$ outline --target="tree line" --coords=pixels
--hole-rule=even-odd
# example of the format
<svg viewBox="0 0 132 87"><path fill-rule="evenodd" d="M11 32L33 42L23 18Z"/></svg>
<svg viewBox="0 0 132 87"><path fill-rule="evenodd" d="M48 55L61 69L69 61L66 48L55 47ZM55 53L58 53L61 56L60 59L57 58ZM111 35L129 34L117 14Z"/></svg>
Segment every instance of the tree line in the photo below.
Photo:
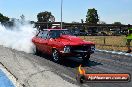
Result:
<svg viewBox="0 0 132 87"><path fill-rule="evenodd" d="M101 21L100 21L98 13L96 9L94 8L90 9L89 8L86 14L86 18L85 23L94 24L100 23L101 24L107 24L105 22ZM37 22L55 22L55 17L51 12L45 11L43 12L41 12L37 14ZM10 18L6 16L4 16L1 12L0 14L0 22L3 23L9 21ZM112 24L121 24L121 22L115 22ZM47 28L47 25L43 25L45 26L42 26L42 28ZM53 25L49 24L48 27L51 27ZM84 22L82 18L81 20L82 24Z"/></svg>
<svg viewBox="0 0 132 87"><path fill-rule="evenodd" d="M3 23L9 21L9 19L6 15L5 17L1 12L0 14L0 22Z"/></svg>

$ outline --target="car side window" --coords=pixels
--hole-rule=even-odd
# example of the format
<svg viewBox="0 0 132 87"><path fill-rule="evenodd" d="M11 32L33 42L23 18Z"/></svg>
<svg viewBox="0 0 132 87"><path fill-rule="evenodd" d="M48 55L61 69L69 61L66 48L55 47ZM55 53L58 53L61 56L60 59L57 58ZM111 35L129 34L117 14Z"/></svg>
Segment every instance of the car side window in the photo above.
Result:
<svg viewBox="0 0 132 87"><path fill-rule="evenodd" d="M42 38L42 32L38 32L40 33L37 35L37 37Z"/></svg>
<svg viewBox="0 0 132 87"><path fill-rule="evenodd" d="M52 38L58 38L60 35L60 31L58 30L53 30L49 32L49 37Z"/></svg>
<svg viewBox="0 0 132 87"><path fill-rule="evenodd" d="M46 29L44 32L43 30L42 37L42 38L46 39L48 36L48 31Z"/></svg>
<svg viewBox="0 0 132 87"><path fill-rule="evenodd" d="M48 32L46 29L45 31L41 31L37 36L37 37L42 38L47 38Z"/></svg>

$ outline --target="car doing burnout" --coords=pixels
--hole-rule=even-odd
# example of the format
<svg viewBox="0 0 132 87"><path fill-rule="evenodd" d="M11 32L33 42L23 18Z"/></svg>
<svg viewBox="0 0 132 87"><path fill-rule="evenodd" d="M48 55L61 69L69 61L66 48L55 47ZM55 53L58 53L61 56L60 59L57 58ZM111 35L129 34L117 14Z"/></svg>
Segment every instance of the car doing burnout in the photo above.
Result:
<svg viewBox="0 0 132 87"><path fill-rule="evenodd" d="M52 55L52 60L55 62L60 62L63 58L70 57L75 58L79 58L83 59L84 62L88 62L91 54L94 53L95 48L95 44L94 43L89 41L85 41L78 37L74 36L71 34L70 33L68 29L44 29L44 30L39 32L34 38L33 36L32 42L35 44L36 48L36 54L40 53L44 53L47 54Z"/></svg>

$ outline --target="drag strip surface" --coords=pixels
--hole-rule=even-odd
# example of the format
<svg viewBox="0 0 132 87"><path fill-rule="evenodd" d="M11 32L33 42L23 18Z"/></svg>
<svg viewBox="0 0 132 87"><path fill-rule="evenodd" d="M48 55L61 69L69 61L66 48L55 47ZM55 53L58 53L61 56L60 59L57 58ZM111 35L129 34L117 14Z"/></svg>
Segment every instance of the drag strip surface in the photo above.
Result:
<svg viewBox="0 0 132 87"><path fill-rule="evenodd" d="M46 56L37 56L32 54L28 54L23 52L18 52L18 51L7 48L0 46L0 62L2 63L15 75L19 82L27 87L69 87L78 87L76 86L85 87L132 87L132 82L126 83L87 83L82 85L78 84L76 80L77 70L78 66L81 64L81 60L69 59L64 60L61 64L57 64L49 60L50 57ZM103 52L95 52L91 57L89 64L83 65L83 66L87 71L89 73L128 73L132 74L132 57L128 56L122 56L114 54L115 55Z"/></svg>

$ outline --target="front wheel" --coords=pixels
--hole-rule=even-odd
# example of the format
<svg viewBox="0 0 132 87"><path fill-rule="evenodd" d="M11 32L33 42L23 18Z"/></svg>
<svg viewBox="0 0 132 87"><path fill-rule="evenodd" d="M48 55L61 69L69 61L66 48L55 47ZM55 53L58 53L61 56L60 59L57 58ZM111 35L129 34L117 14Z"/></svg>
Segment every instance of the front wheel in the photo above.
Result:
<svg viewBox="0 0 132 87"><path fill-rule="evenodd" d="M61 59L60 58L59 52L55 49L52 51L52 60L57 63L59 63Z"/></svg>

